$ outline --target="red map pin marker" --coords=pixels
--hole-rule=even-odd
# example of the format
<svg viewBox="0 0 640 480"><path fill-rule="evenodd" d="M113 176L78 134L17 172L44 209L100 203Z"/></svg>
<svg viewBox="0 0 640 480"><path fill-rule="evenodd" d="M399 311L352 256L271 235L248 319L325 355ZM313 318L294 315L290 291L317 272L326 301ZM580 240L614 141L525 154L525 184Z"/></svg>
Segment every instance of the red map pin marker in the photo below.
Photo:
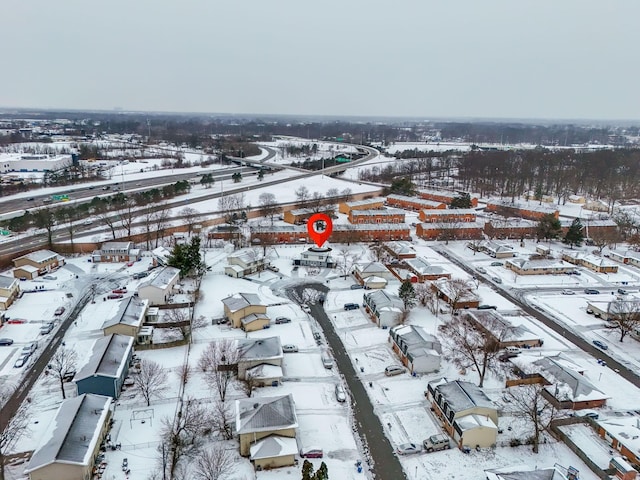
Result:
<svg viewBox="0 0 640 480"><path fill-rule="evenodd" d="M323 213L317 213L312 215L307 222L307 226L308 234L318 247L320 247L324 244L331 234L332 230L332 221L330 217ZM323 226L325 228L318 228Z"/></svg>

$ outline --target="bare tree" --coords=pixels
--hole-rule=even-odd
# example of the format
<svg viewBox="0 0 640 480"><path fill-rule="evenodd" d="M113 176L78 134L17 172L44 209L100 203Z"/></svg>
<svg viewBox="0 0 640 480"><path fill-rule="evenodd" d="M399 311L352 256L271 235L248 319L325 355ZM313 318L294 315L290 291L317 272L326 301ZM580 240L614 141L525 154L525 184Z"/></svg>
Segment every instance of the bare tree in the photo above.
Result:
<svg viewBox="0 0 640 480"><path fill-rule="evenodd" d="M325 198L323 194L317 191L314 191L309 200L307 206L313 210L316 213L321 211L325 200Z"/></svg>
<svg viewBox="0 0 640 480"><path fill-rule="evenodd" d="M455 312L460 309L459 304L461 300L474 296L473 292L474 288L473 284L469 280L463 279L447 279L446 284L447 297L448 297L451 305L452 311Z"/></svg>
<svg viewBox="0 0 640 480"><path fill-rule="evenodd" d="M352 194L352 190L350 188L346 188L342 190L340 194L342 196L342 200L345 202L347 202L351 200L353 196Z"/></svg>
<svg viewBox="0 0 640 480"><path fill-rule="evenodd" d="M428 308L429 311L435 315L437 314L439 305L439 301L437 292L427 283L423 283L415 285L416 298L421 305Z"/></svg>
<svg viewBox="0 0 640 480"><path fill-rule="evenodd" d="M21 437L29 432L29 425L30 417L25 406L21 406L9 421L4 429L0 434L0 480L5 480L5 467L7 463L7 455ZM15 388L9 388L5 385L0 392L0 401L3 406L7 400L14 392Z"/></svg>
<svg viewBox="0 0 640 480"><path fill-rule="evenodd" d="M146 205L142 210L143 227L143 231L146 244L146 250L151 250L151 244L153 228L154 210L153 205Z"/></svg>
<svg viewBox="0 0 640 480"><path fill-rule="evenodd" d="M617 230L609 229L604 229L596 228L592 230L590 238L596 248L601 255L603 249L612 245L619 241L619 234Z"/></svg>
<svg viewBox="0 0 640 480"><path fill-rule="evenodd" d="M463 369L472 368L479 374L479 387L483 386L484 379L488 371L498 371L497 359L499 352L500 340L504 335L504 327L496 322L489 321L481 331L467 316L462 316L455 316L449 321L440 327L442 342L445 350L456 367Z"/></svg>
<svg viewBox="0 0 640 480"><path fill-rule="evenodd" d="M299 206L303 206L307 201L310 197L310 193L307 187L303 185L302 184L295 192L297 202Z"/></svg>
<svg viewBox="0 0 640 480"><path fill-rule="evenodd" d="M136 216L136 211L137 203L133 197L130 196L125 198L120 207L118 211L119 212L119 216L122 226L126 233L127 237L131 236L131 233ZM112 226L112 233L114 232L114 228Z"/></svg>
<svg viewBox="0 0 640 480"><path fill-rule="evenodd" d="M390 256L384 247L383 243L377 243L369 245L369 252L368 256L371 261L376 261L386 263L390 261Z"/></svg>
<svg viewBox="0 0 640 480"><path fill-rule="evenodd" d="M196 399L188 398L181 403L179 411L173 419L166 417L161 421L163 425L161 434L163 441L168 447L168 453L166 464L170 480L183 477L176 476L179 465L184 457L194 457L201 448L204 436L211 432L211 414Z"/></svg>
<svg viewBox="0 0 640 480"><path fill-rule="evenodd" d="M622 342L627 334L631 333L640 326L640 300L636 299L631 299L627 300L623 296L612 301L608 304L607 311L609 321L615 322L616 324L614 331L620 331L620 336L619 341Z"/></svg>
<svg viewBox="0 0 640 480"><path fill-rule="evenodd" d="M245 378L240 382L243 390L247 397L251 397L254 390L259 386L259 382L248 370L245 374Z"/></svg>
<svg viewBox="0 0 640 480"><path fill-rule="evenodd" d="M223 339L216 342L211 342L198 361L198 366L205 376L205 380L211 389L216 391L221 401L224 402L229 388L236 380L236 374L238 361L241 357L241 353L235 341L231 339Z"/></svg>
<svg viewBox="0 0 640 480"><path fill-rule="evenodd" d="M184 207L180 212L181 216L183 217L188 229L188 235L190 236L192 232L194 224L197 220L199 213L197 210L191 207Z"/></svg>
<svg viewBox="0 0 640 480"><path fill-rule="evenodd" d="M165 369L158 363L151 360L143 359L140 363L140 368L137 374L132 376L134 383L134 388L142 395L146 402L147 406L150 406L150 402L152 398L161 396L164 391L168 388L168 375Z"/></svg>
<svg viewBox="0 0 640 480"><path fill-rule="evenodd" d="M226 449L224 445L216 443L209 448L203 449L196 456L193 463L193 475L196 480L222 480L230 477L234 472L236 468L236 454L231 450Z"/></svg>
<svg viewBox="0 0 640 480"><path fill-rule="evenodd" d="M159 240L164 237L164 234L169 222L169 207L165 204L161 204L160 208L155 211L153 215L153 220L155 224L155 248L158 248Z"/></svg>
<svg viewBox="0 0 640 480"><path fill-rule="evenodd" d="M232 421L233 423L233 413L228 403L217 398L213 403L212 419L211 423L212 429L220 434L224 440L229 440L233 438Z"/></svg>
<svg viewBox="0 0 640 480"><path fill-rule="evenodd" d="M517 387L512 387L507 390L507 394L512 400L519 411L529 422L532 426L533 430L533 452L538 454L541 434L545 431L549 431L551 423L557 415L558 412L555 407L544 398L543 394L545 385L539 383L533 384L521 385Z"/></svg>
<svg viewBox="0 0 640 480"><path fill-rule="evenodd" d="M219 198L218 203L218 209L227 224L234 224L239 221L241 212L250 207L246 206L245 193L239 193L237 194L224 196Z"/></svg>
<svg viewBox="0 0 640 480"><path fill-rule="evenodd" d="M276 198L275 194L267 192L260 194L259 199L260 210L260 214L265 217L269 217L272 225L273 225L274 221L274 216L278 213L279 209Z"/></svg>
<svg viewBox="0 0 640 480"><path fill-rule="evenodd" d="M357 254L353 252L347 247L343 247L338 250L337 268L341 273L345 280L350 273L353 267L361 258L361 254Z"/></svg>
<svg viewBox="0 0 640 480"><path fill-rule="evenodd" d="M175 324L175 327L179 329L183 338L190 340L192 328L191 308L173 308L164 310L164 319L168 322Z"/></svg>
<svg viewBox="0 0 640 480"><path fill-rule="evenodd" d="M62 346L54 354L49 364L49 370L59 382L62 394L62 398L65 399L66 395L64 387L65 381L65 377L75 370L77 363L77 352L73 349Z"/></svg>
<svg viewBox="0 0 640 480"><path fill-rule="evenodd" d="M79 214L77 209L73 207L62 207L55 211L56 217L60 223L64 223L67 233L68 234L72 253L74 250L74 235L76 231L77 227L76 222L80 219Z"/></svg>

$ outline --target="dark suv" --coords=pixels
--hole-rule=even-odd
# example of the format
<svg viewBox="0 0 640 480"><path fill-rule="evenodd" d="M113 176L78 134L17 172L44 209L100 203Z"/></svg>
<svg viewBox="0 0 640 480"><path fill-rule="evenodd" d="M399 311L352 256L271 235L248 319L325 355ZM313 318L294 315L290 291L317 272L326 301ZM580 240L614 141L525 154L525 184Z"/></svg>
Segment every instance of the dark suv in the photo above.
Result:
<svg viewBox="0 0 640 480"><path fill-rule="evenodd" d="M359 305L356 303L347 303L345 304L344 305L344 311L353 310L359 309Z"/></svg>

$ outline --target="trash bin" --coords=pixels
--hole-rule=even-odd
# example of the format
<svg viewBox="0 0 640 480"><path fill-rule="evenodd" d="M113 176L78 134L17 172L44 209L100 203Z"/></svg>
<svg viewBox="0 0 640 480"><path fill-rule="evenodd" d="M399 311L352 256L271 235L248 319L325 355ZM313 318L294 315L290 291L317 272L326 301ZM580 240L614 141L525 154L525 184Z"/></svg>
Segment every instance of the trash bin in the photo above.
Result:
<svg viewBox="0 0 640 480"><path fill-rule="evenodd" d="M358 465L357 467L357 471L358 473L362 473L363 467L362 469L362 465Z"/></svg>
<svg viewBox="0 0 640 480"><path fill-rule="evenodd" d="M363 374L364 370L364 367L360 367L360 370Z"/></svg>

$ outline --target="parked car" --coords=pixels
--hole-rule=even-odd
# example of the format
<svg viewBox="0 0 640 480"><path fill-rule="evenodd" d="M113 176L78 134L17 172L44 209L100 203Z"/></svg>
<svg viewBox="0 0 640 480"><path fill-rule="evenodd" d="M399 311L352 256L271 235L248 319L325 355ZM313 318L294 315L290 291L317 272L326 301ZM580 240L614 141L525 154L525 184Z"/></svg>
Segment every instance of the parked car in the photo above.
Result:
<svg viewBox="0 0 640 480"><path fill-rule="evenodd" d="M277 324L281 324L290 323L291 321L291 319L286 317L278 317L275 319L275 323Z"/></svg>
<svg viewBox="0 0 640 480"><path fill-rule="evenodd" d="M45 280L57 280L57 277L55 276L50 275L46 275L42 277Z"/></svg>
<svg viewBox="0 0 640 480"><path fill-rule="evenodd" d="M477 309L482 310L490 309L497 310L497 306L493 305L483 304L477 307Z"/></svg>
<svg viewBox="0 0 640 480"><path fill-rule="evenodd" d="M584 290L585 295L586 294L600 294L600 290L588 288Z"/></svg>
<svg viewBox="0 0 640 480"><path fill-rule="evenodd" d="M40 327L40 334L47 334L51 332L54 328L54 323L50 322L49 322Z"/></svg>
<svg viewBox="0 0 640 480"><path fill-rule="evenodd" d="M322 342L322 337L320 333L321 332L315 331L313 332L313 336L317 344L323 343Z"/></svg>
<svg viewBox="0 0 640 480"><path fill-rule="evenodd" d="M516 353L504 352L506 353L502 353L498 358L498 360L502 362L506 362L510 359L518 356L518 354Z"/></svg>
<svg viewBox="0 0 640 480"><path fill-rule="evenodd" d="M134 264L134 262L132 261L130 262L129 262L125 265L128 267L132 267Z"/></svg>
<svg viewBox="0 0 640 480"><path fill-rule="evenodd" d="M121 289L116 289L112 290L112 293L119 294L125 294L127 293L127 289L125 288L119 288Z"/></svg>
<svg viewBox="0 0 640 480"><path fill-rule="evenodd" d="M437 434L431 436L423 441L423 447L426 452L432 452L451 448L450 447L450 443L448 435L444 434Z"/></svg>
<svg viewBox="0 0 640 480"><path fill-rule="evenodd" d="M0 338L0 346L10 346L14 343L13 339L9 338Z"/></svg>
<svg viewBox="0 0 640 480"><path fill-rule="evenodd" d="M421 446L414 443L406 443L398 446L396 450L398 454L403 455L405 455L419 453L423 450Z"/></svg>
<svg viewBox="0 0 640 480"><path fill-rule="evenodd" d="M593 344L597 347L603 350L608 350L608 346L603 342L599 340L593 340Z"/></svg>
<svg viewBox="0 0 640 480"><path fill-rule="evenodd" d="M594 313L593 309L589 308L587 308L586 311L587 314L592 314Z"/></svg>
<svg viewBox="0 0 640 480"><path fill-rule="evenodd" d="M148 272L136 272L138 273L134 273L133 276L134 279L140 279L148 276Z"/></svg>
<svg viewBox="0 0 640 480"><path fill-rule="evenodd" d="M485 274L487 273L486 269L482 267L476 267L476 271L480 273Z"/></svg>
<svg viewBox="0 0 640 480"><path fill-rule="evenodd" d="M352 284L350 287L351 290L363 289L363 286L359 284Z"/></svg>
<svg viewBox="0 0 640 480"><path fill-rule="evenodd" d="M18 319L7 319L6 323L9 324L22 324L27 323L27 321L26 319L22 319L16 318Z"/></svg>
<svg viewBox="0 0 640 480"><path fill-rule="evenodd" d="M38 342L29 342L29 343L24 346L23 346L22 350L23 354L30 355L35 352L38 346Z"/></svg>
<svg viewBox="0 0 640 480"><path fill-rule="evenodd" d="M392 376L399 375L405 372L405 368L397 365L391 365L386 367L384 372L386 376Z"/></svg>
<svg viewBox="0 0 640 480"><path fill-rule="evenodd" d="M490 266L503 266L503 262L495 261L490 263Z"/></svg>
<svg viewBox="0 0 640 480"><path fill-rule="evenodd" d="M630 292L627 290L622 288L618 288L620 289L617 289L617 293L622 295L626 295Z"/></svg>
<svg viewBox="0 0 640 480"><path fill-rule="evenodd" d="M279 272L279 268L275 266L271 265L268 265L266 268L271 271L277 273Z"/></svg>
<svg viewBox="0 0 640 480"><path fill-rule="evenodd" d="M27 362L29 358L29 355L22 355L16 360L14 364L14 368L20 368L24 366Z"/></svg>
<svg viewBox="0 0 640 480"><path fill-rule="evenodd" d="M107 299L119 299L123 298L123 295L121 294L112 293L106 296Z"/></svg>
<svg viewBox="0 0 640 480"><path fill-rule="evenodd" d="M564 295L574 295L575 293L574 291L565 289L560 292Z"/></svg>
<svg viewBox="0 0 640 480"><path fill-rule="evenodd" d="M605 328L609 328L612 329L617 328L619 327L619 323L616 321L612 321L610 320L605 323Z"/></svg>
<svg viewBox="0 0 640 480"><path fill-rule="evenodd" d="M359 309L359 305L356 303L347 303L345 304L344 305L344 311L353 310Z"/></svg>
<svg viewBox="0 0 640 480"><path fill-rule="evenodd" d="M337 401L342 403L346 401L346 393L342 385L338 384L335 387L335 393L336 399Z"/></svg>
<svg viewBox="0 0 640 480"><path fill-rule="evenodd" d="M297 353L298 351L298 346L293 344L286 344L282 346L282 349L284 353Z"/></svg>
<svg viewBox="0 0 640 480"><path fill-rule="evenodd" d="M61 306L56 309L54 313L55 316L59 316L63 314L65 312L66 308Z"/></svg>
<svg viewBox="0 0 640 480"><path fill-rule="evenodd" d="M498 277L495 276L491 278L492 281L496 283L501 284L502 282L502 280Z"/></svg>
<svg viewBox="0 0 640 480"><path fill-rule="evenodd" d="M308 448L304 448L300 450L300 457L305 458L323 458L323 451L321 448L315 447L310 447Z"/></svg>

